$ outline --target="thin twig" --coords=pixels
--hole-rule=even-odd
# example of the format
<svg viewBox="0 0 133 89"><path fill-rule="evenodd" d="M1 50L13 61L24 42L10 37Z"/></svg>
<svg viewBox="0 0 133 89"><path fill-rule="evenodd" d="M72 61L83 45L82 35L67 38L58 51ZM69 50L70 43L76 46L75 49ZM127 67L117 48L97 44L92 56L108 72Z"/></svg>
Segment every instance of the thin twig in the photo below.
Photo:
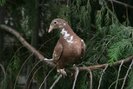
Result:
<svg viewBox="0 0 133 89"><path fill-rule="evenodd" d="M51 69L44 79L39 88L40 89L41 89L41 88L46 81L47 78L54 69L55 67Z"/></svg>
<svg viewBox="0 0 133 89"><path fill-rule="evenodd" d="M75 67L75 73L73 85L72 89L75 89L75 87L77 79L79 72L79 71L78 67Z"/></svg>
<svg viewBox="0 0 133 89"><path fill-rule="evenodd" d="M119 67L118 73L115 86L115 89L117 89L118 81L121 69L122 65L123 65L123 61L122 61Z"/></svg>
<svg viewBox="0 0 133 89"><path fill-rule="evenodd" d="M1 63L0 66L2 70L4 75L4 79L6 79L6 73L3 65Z"/></svg>
<svg viewBox="0 0 133 89"><path fill-rule="evenodd" d="M108 64L104 69L101 75L99 82L98 88L96 89L100 89L100 86L102 81L103 75L108 67Z"/></svg>
<svg viewBox="0 0 133 89"><path fill-rule="evenodd" d="M42 66L39 66L33 74L32 78L31 79L32 81L35 75ZM30 89L29 86L30 88L31 80L29 85L28 88L25 89Z"/></svg>
<svg viewBox="0 0 133 89"><path fill-rule="evenodd" d="M19 77L20 71L21 73L22 67L23 69L25 65L30 58L33 54L29 54L31 55L29 56L28 57L24 62L21 67L16 77L16 78L13 89L15 89L16 83L17 85L17 80Z"/></svg>
<svg viewBox="0 0 133 89"><path fill-rule="evenodd" d="M92 71L89 69L88 68L89 74L90 82L89 86L90 85L89 89L92 89L93 78Z"/></svg>
<svg viewBox="0 0 133 89"><path fill-rule="evenodd" d="M133 64L133 59L131 63L132 64L130 64L128 69L124 78L123 83L121 87L121 89L123 89L128 75L131 68Z"/></svg>
<svg viewBox="0 0 133 89"><path fill-rule="evenodd" d="M114 5L112 0L110 0L112 6L113 14L115 12Z"/></svg>
<svg viewBox="0 0 133 89"><path fill-rule="evenodd" d="M54 89L52 88L54 87L57 82L58 84L58 82L62 76L62 74L59 75L59 76L55 81L50 88L50 89Z"/></svg>
<svg viewBox="0 0 133 89"><path fill-rule="evenodd" d="M27 83L28 81L28 80L30 77L30 76L35 68L39 65L38 64L42 62L42 60L41 60L37 62L31 70L27 78ZM25 86L28 88L26 89L29 89L30 85L32 81L32 77L29 82L29 85ZM33 75L32 76L33 78Z"/></svg>
<svg viewBox="0 0 133 89"><path fill-rule="evenodd" d="M127 6L126 9L126 25L128 26L130 22L129 21L129 14Z"/></svg>
<svg viewBox="0 0 133 89"><path fill-rule="evenodd" d="M132 8L133 10L133 6L119 1L115 0L107 0L109 1L113 2L112 1L118 4L123 5L126 7Z"/></svg>
<svg viewBox="0 0 133 89"><path fill-rule="evenodd" d="M112 89L110 88L115 84L117 80L115 81L110 85L108 89ZM125 78L122 78L118 79L118 81L120 81L124 79Z"/></svg>

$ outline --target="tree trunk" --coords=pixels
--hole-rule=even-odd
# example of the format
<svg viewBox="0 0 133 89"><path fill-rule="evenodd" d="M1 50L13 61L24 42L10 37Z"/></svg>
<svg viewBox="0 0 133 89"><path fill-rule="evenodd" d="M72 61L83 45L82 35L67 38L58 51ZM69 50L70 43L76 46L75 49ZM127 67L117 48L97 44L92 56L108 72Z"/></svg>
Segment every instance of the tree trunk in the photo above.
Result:
<svg viewBox="0 0 133 89"><path fill-rule="evenodd" d="M31 8L35 10L33 11L32 9L33 12L32 13L31 24L30 24L32 32L31 44L34 48L38 49L39 45L38 47L38 34L40 26L40 11L39 4L39 0L33 0L35 1L31 1L33 2L33 6L35 7ZM35 85L37 88L36 84L33 83L33 79L32 78L34 73L31 73L29 78L28 79L26 84L25 89L34 89ZM31 64L27 65L28 67L27 73L28 72L29 74L32 68L32 66L35 62L35 55L34 57L33 55L31 60L33 61L29 63Z"/></svg>

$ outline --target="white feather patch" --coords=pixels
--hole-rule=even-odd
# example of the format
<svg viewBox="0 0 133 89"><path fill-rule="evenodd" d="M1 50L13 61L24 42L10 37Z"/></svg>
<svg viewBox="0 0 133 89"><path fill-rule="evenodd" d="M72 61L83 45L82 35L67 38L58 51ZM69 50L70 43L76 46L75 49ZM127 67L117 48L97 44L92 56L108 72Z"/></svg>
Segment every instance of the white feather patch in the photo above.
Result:
<svg viewBox="0 0 133 89"><path fill-rule="evenodd" d="M61 33L66 41L69 43L73 43L73 36L70 35L65 29L64 27L61 32Z"/></svg>
<svg viewBox="0 0 133 89"><path fill-rule="evenodd" d="M52 61L54 59L50 59L44 58L44 60L48 61Z"/></svg>
<svg viewBox="0 0 133 89"><path fill-rule="evenodd" d="M83 39L81 39L81 43L82 42L84 47L86 48L86 46Z"/></svg>

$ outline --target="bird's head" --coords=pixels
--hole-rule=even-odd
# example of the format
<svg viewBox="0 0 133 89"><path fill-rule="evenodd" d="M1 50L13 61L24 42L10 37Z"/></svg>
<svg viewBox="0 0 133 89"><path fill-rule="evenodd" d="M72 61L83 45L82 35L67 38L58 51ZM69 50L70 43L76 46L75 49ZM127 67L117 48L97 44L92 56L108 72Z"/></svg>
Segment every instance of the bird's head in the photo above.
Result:
<svg viewBox="0 0 133 89"><path fill-rule="evenodd" d="M49 28L48 32L50 33L53 29L59 29L60 30L68 23L64 20L59 18L57 18L53 20L52 21Z"/></svg>

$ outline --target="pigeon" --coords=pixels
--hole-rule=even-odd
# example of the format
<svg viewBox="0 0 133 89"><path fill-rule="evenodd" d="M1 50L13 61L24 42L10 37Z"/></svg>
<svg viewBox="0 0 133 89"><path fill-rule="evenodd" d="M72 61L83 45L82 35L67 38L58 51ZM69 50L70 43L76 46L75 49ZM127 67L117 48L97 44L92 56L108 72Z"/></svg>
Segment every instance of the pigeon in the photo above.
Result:
<svg viewBox="0 0 133 89"><path fill-rule="evenodd" d="M57 18L53 20L52 21L49 27L48 33L52 32L54 30L59 30L60 34L60 36L59 40L58 40L53 52L52 59L54 63L55 63L57 68L57 72L58 72L64 75L67 75L65 69L66 66L70 64L75 64L82 60L83 55L84 57L86 46L83 39L82 39L77 35L74 32L68 23L68 22L63 19L59 18Z"/></svg>

